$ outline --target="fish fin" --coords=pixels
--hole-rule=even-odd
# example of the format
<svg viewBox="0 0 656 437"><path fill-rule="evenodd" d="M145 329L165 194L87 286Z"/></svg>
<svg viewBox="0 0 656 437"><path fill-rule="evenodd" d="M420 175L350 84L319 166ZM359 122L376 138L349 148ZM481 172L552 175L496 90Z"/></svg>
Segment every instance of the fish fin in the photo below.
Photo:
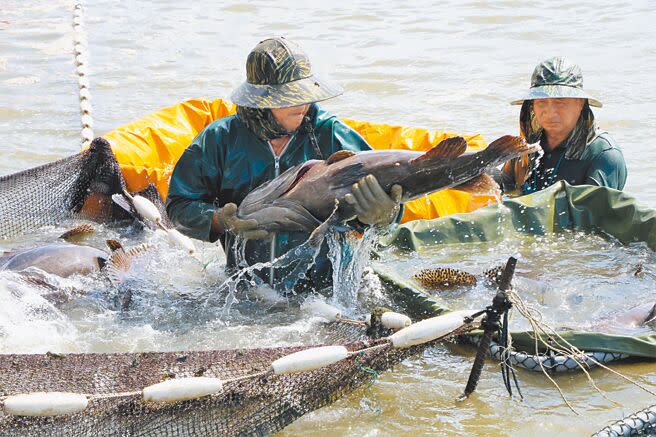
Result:
<svg viewBox="0 0 656 437"><path fill-rule="evenodd" d="M418 160L442 158L444 159L449 158L455 158L464 154L467 148L467 141L462 137L456 136L445 139L422 155L410 161L414 162Z"/></svg>
<svg viewBox="0 0 656 437"><path fill-rule="evenodd" d="M330 184L330 189L337 189L351 186L367 175L364 169L364 164L361 162L356 162L346 166L335 173L331 179Z"/></svg>
<svg viewBox="0 0 656 437"><path fill-rule="evenodd" d="M512 153L516 154L523 153L532 153L537 151L537 147L529 146L522 137L509 135L505 135L497 139L488 145L488 147L482 151L487 153L491 152L495 155L502 155Z"/></svg>
<svg viewBox="0 0 656 437"><path fill-rule="evenodd" d="M47 274L41 270L36 268L31 268L33 269L24 270L18 273L23 280L23 281L31 285L47 289L51 291L57 291L58 289L57 285L52 283L49 279Z"/></svg>
<svg viewBox="0 0 656 437"><path fill-rule="evenodd" d="M107 261L105 268L108 277L111 283L115 286L117 286L124 282L131 267L133 258L149 250L150 246L145 244L133 247L127 250L120 248L112 252Z"/></svg>
<svg viewBox="0 0 656 437"><path fill-rule="evenodd" d="M132 258L127 255L123 249L118 249L112 253L107 261L105 268L108 277L113 286L117 286L124 281L131 265Z"/></svg>
<svg viewBox="0 0 656 437"><path fill-rule="evenodd" d="M109 239L110 240L106 240L106 244L112 252L113 252L120 249L124 249L123 245L117 240Z"/></svg>
<svg viewBox="0 0 656 437"><path fill-rule="evenodd" d="M114 194L110 197L112 197L112 201L125 210L134 216L135 215L135 211L132 207L130 202L125 194Z"/></svg>
<svg viewBox="0 0 656 437"><path fill-rule="evenodd" d="M323 243L326 234L330 227L336 224L340 221L340 217L338 212L339 208L339 200L335 199L335 205L332 212L327 219L313 230L308 240L309 244L313 247L318 247Z"/></svg>
<svg viewBox="0 0 656 437"><path fill-rule="evenodd" d="M136 257L141 255L147 252L152 249L152 245L148 244L140 244L142 245L135 246L128 249L128 250L124 252L131 257Z"/></svg>
<svg viewBox="0 0 656 437"><path fill-rule="evenodd" d="M274 201L282 197L294 184L303 173L307 171L308 167L321 161L311 161L293 167L287 170L277 177L269 181L264 183L249 193L242 201L239 206L238 217L243 218L248 218L248 216L261 212L263 205L267 206Z"/></svg>
<svg viewBox="0 0 656 437"><path fill-rule="evenodd" d="M453 189L465 192L477 194L487 194L500 197L501 195L501 190L497 182L487 173L483 173L478 176L468 181L453 187Z"/></svg>
<svg viewBox="0 0 656 437"><path fill-rule="evenodd" d="M340 150L334 153L325 161L326 165L330 165L334 163L350 157L355 155L356 153L352 151L346 150Z"/></svg>
<svg viewBox="0 0 656 437"><path fill-rule="evenodd" d="M82 224L75 227L60 235L59 238L63 239L70 242L73 241L78 241L91 234L95 232L95 228L90 224Z"/></svg>
<svg viewBox="0 0 656 437"><path fill-rule="evenodd" d="M477 284L477 280L475 276L467 272L461 270L450 268L436 268L424 269L411 277L425 288L430 289L437 289L444 290L456 288L462 286L474 286Z"/></svg>
<svg viewBox="0 0 656 437"><path fill-rule="evenodd" d="M278 199L273 202L271 207L263 208L262 212L271 217L279 217L275 222L276 225L289 230L310 231L316 228L321 222L303 206L296 202L283 199ZM291 223L295 226L290 228Z"/></svg>
<svg viewBox="0 0 656 437"><path fill-rule="evenodd" d="M656 322L656 304L654 304L648 315L643 323L645 325L654 324L652 323Z"/></svg>

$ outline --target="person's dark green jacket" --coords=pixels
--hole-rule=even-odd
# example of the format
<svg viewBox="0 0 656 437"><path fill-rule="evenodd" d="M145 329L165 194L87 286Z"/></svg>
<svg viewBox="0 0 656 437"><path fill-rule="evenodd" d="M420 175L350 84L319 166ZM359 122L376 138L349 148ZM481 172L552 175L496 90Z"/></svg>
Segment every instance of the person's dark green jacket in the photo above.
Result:
<svg viewBox="0 0 656 437"><path fill-rule="evenodd" d="M589 185L602 186L620 190L624 188L627 176L627 167L621 150L612 137L607 132L597 133L587 145L578 159L565 157L567 150L567 141L549 152L545 152L544 156L537 163L537 154L531 155L529 165L532 170L527 180L521 185L520 194L527 194L544 189L563 179L571 185ZM515 181L516 173L513 165L506 165L503 170L502 181L504 192L514 192L519 184Z"/></svg>
<svg viewBox="0 0 656 437"><path fill-rule="evenodd" d="M191 237L205 241L216 241L219 235L212 235L210 230L214 209L231 202L239 205L248 193L290 168L311 159L325 159L338 150L364 151L372 149L359 134L337 118L314 103L308 112L321 155L320 157L310 141L311 133L298 131L291 139L279 157L275 157L270 145L253 134L235 115L216 120L203 129L181 156L172 174L166 205L168 216L177 229ZM327 256L327 246L325 242L314 266L308 273L309 282L316 286L323 286L329 283L332 269ZM245 253L248 265L271 260L272 241L248 241ZM275 239L275 253L277 257L306 241L309 235L303 232L277 233ZM234 267L235 260L232 235L227 232L222 241L229 267ZM257 274L268 282L268 269ZM277 270L275 275L278 280L286 272Z"/></svg>

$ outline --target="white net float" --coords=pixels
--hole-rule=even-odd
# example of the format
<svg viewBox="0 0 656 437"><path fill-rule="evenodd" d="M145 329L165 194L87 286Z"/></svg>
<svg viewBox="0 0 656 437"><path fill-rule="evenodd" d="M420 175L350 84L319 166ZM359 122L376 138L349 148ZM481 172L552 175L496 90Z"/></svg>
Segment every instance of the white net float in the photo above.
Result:
<svg viewBox="0 0 656 437"><path fill-rule="evenodd" d="M348 350L343 346L323 346L304 350L284 356L276 360L271 364L275 374L284 374L295 373L314 370L337 362L348 357Z"/></svg>
<svg viewBox="0 0 656 437"><path fill-rule="evenodd" d="M143 399L147 401L167 403L195 399L209 395L218 392L223 387L223 383L219 378L199 377L191 377L187 378L170 379L147 387L143 389Z"/></svg>
<svg viewBox="0 0 656 437"><path fill-rule="evenodd" d="M88 400L86 396L80 394L61 392L35 392L37 393L22 394L10 396L4 400L4 412L7 414L21 416L53 416L71 414L83 411L88 406Z"/></svg>
<svg viewBox="0 0 656 437"><path fill-rule="evenodd" d="M168 229L166 232L169 240L171 243L185 250L190 254L194 254L196 249L193 243L190 238L184 235L175 229Z"/></svg>
<svg viewBox="0 0 656 437"><path fill-rule="evenodd" d="M139 214L145 219L157 224L161 223L162 218L160 213L156 206L149 200L144 197L139 195L134 195L132 200L134 207Z"/></svg>
<svg viewBox="0 0 656 437"><path fill-rule="evenodd" d="M84 65L78 65L76 69L76 73L80 76L87 76L88 74L88 68Z"/></svg>
<svg viewBox="0 0 656 437"><path fill-rule="evenodd" d="M91 108L91 104L88 99L83 99L81 100L80 101L80 111L83 113L87 113L87 114L91 112L92 106Z"/></svg>
<svg viewBox="0 0 656 437"><path fill-rule="evenodd" d="M86 114L83 114L81 118L82 127L83 126L91 128L93 127L93 119L90 115Z"/></svg>
<svg viewBox="0 0 656 437"><path fill-rule="evenodd" d="M389 338L395 348L405 348L437 339L446 335L452 332L465 324L465 319L478 311L474 310L463 310L448 313L444 315L431 318L415 323L391 335Z"/></svg>
<svg viewBox="0 0 656 437"><path fill-rule="evenodd" d="M406 315L394 312L384 312L381 317L381 323L384 327L388 329L399 330L411 325L412 322L410 318ZM370 326L370 318L368 323Z"/></svg>
<svg viewBox="0 0 656 437"><path fill-rule="evenodd" d="M89 88L90 86L90 82L88 78L83 76L79 76L78 81L79 87L82 88Z"/></svg>

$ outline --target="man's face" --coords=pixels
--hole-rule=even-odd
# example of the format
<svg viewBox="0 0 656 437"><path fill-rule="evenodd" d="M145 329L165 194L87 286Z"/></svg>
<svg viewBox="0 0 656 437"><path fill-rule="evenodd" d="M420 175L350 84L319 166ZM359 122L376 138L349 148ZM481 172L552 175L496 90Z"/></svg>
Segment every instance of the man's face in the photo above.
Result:
<svg viewBox="0 0 656 437"><path fill-rule="evenodd" d="M566 137L575 127L580 115L586 99L576 98L547 98L545 99L537 99L533 101L533 107L538 123L546 132L548 136L561 137Z"/></svg>
<svg viewBox="0 0 656 437"><path fill-rule="evenodd" d="M300 125L310 106L308 103L304 105L282 108L272 108L271 110L274 117L279 124L285 129L290 132L296 130Z"/></svg>

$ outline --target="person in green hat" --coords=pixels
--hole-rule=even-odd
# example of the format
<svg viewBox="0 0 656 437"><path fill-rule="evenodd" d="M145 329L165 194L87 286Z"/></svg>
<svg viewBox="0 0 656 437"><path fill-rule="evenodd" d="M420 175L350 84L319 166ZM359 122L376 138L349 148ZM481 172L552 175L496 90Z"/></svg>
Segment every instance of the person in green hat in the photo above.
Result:
<svg viewBox="0 0 656 437"><path fill-rule="evenodd" d="M522 105L520 113L520 132L529 143L539 142L544 154L527 155L507 162L503 167L501 181L505 193L528 194L543 189L562 179L572 185L596 185L622 190L628 174L622 151L609 134L598 129L591 107L602 107L602 102L588 95L583 89L583 79L580 67L561 57L554 57L539 63L534 70L529 91L523 98L512 101L511 105Z"/></svg>
<svg viewBox="0 0 656 437"><path fill-rule="evenodd" d="M228 259L228 268L234 268L272 260L305 242L310 235L300 232L282 232L272 235L259 227L255 220L243 220L236 216L237 207L249 192L290 168L311 159L326 159L338 150L361 151L372 149L359 134L316 103L340 95L343 90L313 75L309 59L299 46L284 38L271 38L260 42L249 54L246 64L247 80L233 92L231 99L237 106L236 114L212 122L200 132L178 161L171 177L166 207L170 219L180 231L191 237L210 242L220 239ZM385 225L400 219L401 186L392 187L391 196L384 192L374 177L368 177L354 185L352 195L345 199L354 205L358 214L356 226ZM302 275L306 277L296 288L320 288L330 284L332 275L331 264L327 258L328 248L325 242L311 269ZM278 289L289 269L259 269L257 276ZM237 236L247 240L243 256L234 247Z"/></svg>

